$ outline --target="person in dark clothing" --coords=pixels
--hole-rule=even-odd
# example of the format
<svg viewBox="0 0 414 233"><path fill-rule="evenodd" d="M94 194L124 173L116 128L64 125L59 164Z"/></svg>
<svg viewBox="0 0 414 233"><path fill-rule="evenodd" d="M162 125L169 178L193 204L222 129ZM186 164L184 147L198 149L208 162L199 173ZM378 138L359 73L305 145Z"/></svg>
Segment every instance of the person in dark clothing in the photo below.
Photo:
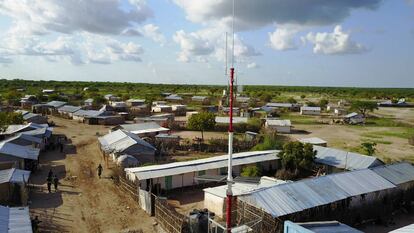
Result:
<svg viewBox="0 0 414 233"><path fill-rule="evenodd" d="M51 189L52 181L53 181L52 177L48 177L47 180L47 184L48 192L51 193Z"/></svg>
<svg viewBox="0 0 414 233"><path fill-rule="evenodd" d="M61 154L63 151L63 147L64 149L63 143L60 142L59 145Z"/></svg>
<svg viewBox="0 0 414 233"><path fill-rule="evenodd" d="M50 169L48 174L48 178L52 178L53 177L53 173L52 169Z"/></svg>
<svg viewBox="0 0 414 233"><path fill-rule="evenodd" d="M41 222L38 218L38 216L35 216L35 218L31 220L32 229L34 233L37 233L38 231L39 225Z"/></svg>
<svg viewBox="0 0 414 233"><path fill-rule="evenodd" d="M102 165L100 163L97 169L99 178L101 178L102 173L103 169Z"/></svg>
<svg viewBox="0 0 414 233"><path fill-rule="evenodd" d="M56 175L54 175L53 179L54 189L55 187L55 192L59 191L58 190L59 179L58 178Z"/></svg>

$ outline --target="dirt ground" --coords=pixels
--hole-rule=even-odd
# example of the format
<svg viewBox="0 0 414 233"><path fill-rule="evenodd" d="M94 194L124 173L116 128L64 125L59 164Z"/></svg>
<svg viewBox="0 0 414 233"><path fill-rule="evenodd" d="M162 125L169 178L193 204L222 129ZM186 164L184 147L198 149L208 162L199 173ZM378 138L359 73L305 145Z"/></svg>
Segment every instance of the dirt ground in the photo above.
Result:
<svg viewBox="0 0 414 233"><path fill-rule="evenodd" d="M108 133L108 128L101 126L94 126L81 124L74 121L51 117L57 126L53 129L55 134L65 134L69 140L62 154L57 150L41 154L40 159L40 169L31 176L32 182L35 186L31 193L31 200L30 209L32 217L38 216L41 221L40 228L41 232L123 232L127 230L134 230L141 229L145 232L154 232L153 224L154 220L146 214L128 194L120 191L111 178L111 168L105 165L97 143L97 135L102 135ZM50 167L60 180L60 186L58 192L47 193L46 178ZM97 178L96 169L99 163L103 164L104 168L102 180Z"/></svg>
<svg viewBox="0 0 414 233"><path fill-rule="evenodd" d="M375 111L375 115L389 117L393 118L398 121L405 123L410 124L414 126L414 108L405 108L387 107L380 107L379 109Z"/></svg>
<svg viewBox="0 0 414 233"><path fill-rule="evenodd" d="M328 147L331 147L351 151L357 147L359 147L363 140L372 140L363 136L367 134L375 134L377 132L392 131L397 129L393 127L354 127L346 125L307 125L294 125L295 130L305 131L307 132L295 132L289 135L295 139L311 137L318 137L328 142ZM414 155L414 146L409 145L407 139L390 136L382 136L379 140L388 142L385 144L377 143L377 150L376 155L382 158L390 159L394 161L409 159Z"/></svg>
<svg viewBox="0 0 414 233"><path fill-rule="evenodd" d="M177 131L179 132L174 132L174 135L178 135L183 138L188 139L192 139L197 138L195 137L201 138L201 132L197 131ZM228 134L226 133L228 132L204 132L204 139L207 140L213 138L222 138L226 139Z"/></svg>

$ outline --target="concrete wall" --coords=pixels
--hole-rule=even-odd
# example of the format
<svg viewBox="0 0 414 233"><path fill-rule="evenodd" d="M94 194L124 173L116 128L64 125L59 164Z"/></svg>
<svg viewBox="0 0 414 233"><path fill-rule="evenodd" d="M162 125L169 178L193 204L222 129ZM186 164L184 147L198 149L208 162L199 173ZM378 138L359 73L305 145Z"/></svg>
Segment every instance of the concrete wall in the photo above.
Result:
<svg viewBox="0 0 414 233"><path fill-rule="evenodd" d="M223 218L225 206L225 198L219 197L215 195L205 192L204 193L204 207L207 208L208 208L208 210L215 213L215 215L221 218Z"/></svg>

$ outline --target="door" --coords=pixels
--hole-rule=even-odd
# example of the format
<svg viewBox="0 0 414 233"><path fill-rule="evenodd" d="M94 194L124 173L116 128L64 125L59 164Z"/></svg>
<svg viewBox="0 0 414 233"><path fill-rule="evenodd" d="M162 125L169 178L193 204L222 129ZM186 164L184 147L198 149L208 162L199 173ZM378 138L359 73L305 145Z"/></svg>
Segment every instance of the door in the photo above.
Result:
<svg viewBox="0 0 414 233"><path fill-rule="evenodd" d="M166 176L165 179L165 189L168 190L172 189L172 176Z"/></svg>

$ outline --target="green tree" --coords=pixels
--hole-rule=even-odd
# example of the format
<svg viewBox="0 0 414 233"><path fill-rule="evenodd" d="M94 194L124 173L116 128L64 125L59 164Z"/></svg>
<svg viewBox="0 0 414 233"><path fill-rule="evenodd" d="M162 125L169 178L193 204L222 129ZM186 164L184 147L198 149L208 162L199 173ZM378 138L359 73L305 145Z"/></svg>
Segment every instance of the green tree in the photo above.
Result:
<svg viewBox="0 0 414 233"><path fill-rule="evenodd" d="M286 170L296 171L294 170L303 169L309 170L312 168L312 164L315 158L317 152L313 150L313 146L310 144L304 144L300 142L288 142L283 146L283 150L278 154L281 159L282 165Z"/></svg>
<svg viewBox="0 0 414 233"><path fill-rule="evenodd" d="M297 102L293 97L289 97L287 100L288 103L297 103Z"/></svg>
<svg viewBox="0 0 414 233"><path fill-rule="evenodd" d="M264 93L260 96L260 100L264 102L270 102L272 99L272 95L271 95L268 93Z"/></svg>
<svg viewBox="0 0 414 233"><path fill-rule="evenodd" d="M319 102L319 105L321 108L325 108L329 102L329 101L325 99L321 99Z"/></svg>
<svg viewBox="0 0 414 233"><path fill-rule="evenodd" d="M194 114L189 118L188 123L188 128L192 130L194 130L201 131L201 135L203 140L204 140L204 131L214 129L215 125L215 116L213 113L207 112L201 112L197 114Z"/></svg>
<svg viewBox="0 0 414 233"><path fill-rule="evenodd" d="M242 168L241 176L244 177L259 177L261 174L260 168L258 166L254 165L249 165Z"/></svg>
<svg viewBox="0 0 414 233"><path fill-rule="evenodd" d="M263 142L256 145L251 149L254 151L273 150L278 149L282 149L283 147L283 142L279 140L277 140L277 135L275 134L266 134L264 137Z"/></svg>
<svg viewBox="0 0 414 233"><path fill-rule="evenodd" d="M247 123L247 127L246 127L248 131L259 132L261 128L262 124L260 119L256 117L251 117L253 118L249 118Z"/></svg>
<svg viewBox="0 0 414 233"><path fill-rule="evenodd" d="M360 112L365 118L368 112L372 112L377 109L378 109L378 107L377 103L369 101L353 101L351 105L351 110Z"/></svg>
<svg viewBox="0 0 414 233"><path fill-rule="evenodd" d="M23 124L24 120L22 114L13 112L0 112L0 127L3 131L8 125L13 124Z"/></svg>
<svg viewBox="0 0 414 233"><path fill-rule="evenodd" d="M306 95L302 94L300 97L301 99L305 99L306 97Z"/></svg>
<svg viewBox="0 0 414 233"><path fill-rule="evenodd" d="M378 145L374 142L363 142L365 143L361 143L361 146L364 150L368 156L373 156L376 150L376 145Z"/></svg>
<svg viewBox="0 0 414 233"><path fill-rule="evenodd" d="M93 97L93 106L98 107L102 105L107 103L107 100L101 95L97 95Z"/></svg>

